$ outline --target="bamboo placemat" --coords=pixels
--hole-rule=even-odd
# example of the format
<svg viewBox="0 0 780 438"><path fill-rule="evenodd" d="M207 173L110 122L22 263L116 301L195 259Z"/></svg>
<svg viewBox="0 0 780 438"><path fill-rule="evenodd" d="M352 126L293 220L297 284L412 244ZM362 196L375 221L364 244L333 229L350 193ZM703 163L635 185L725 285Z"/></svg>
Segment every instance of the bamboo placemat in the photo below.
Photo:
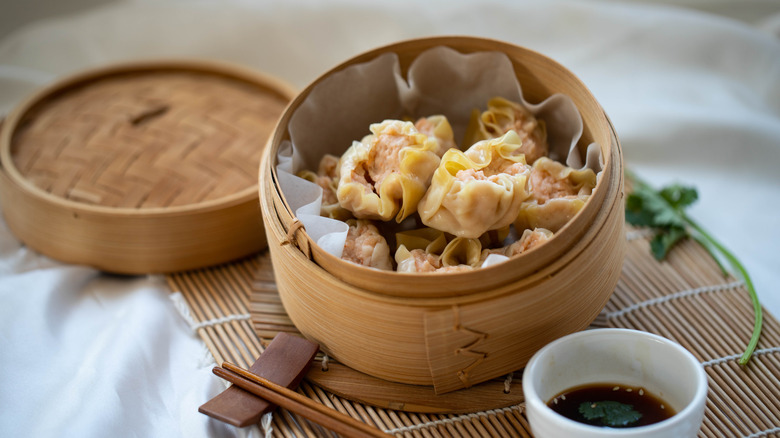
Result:
<svg viewBox="0 0 780 438"><path fill-rule="evenodd" d="M649 232L629 228L626 237L629 242L621 277L612 297L592 326L631 328L658 334L678 342L693 353L703 364L708 375L709 393L700 437L780 437L780 329L775 317L765 312L762 336L755 354L746 368L736 364L752 333L753 309L744 284L732 277L725 278L707 252L691 239L674 248L666 262L656 262L649 250ZM270 257L267 251L247 259L218 267L168 275L167 280L172 292L189 306L193 329L203 340L218 363L228 360L248 368L278 332L297 332L281 304L274 281ZM327 392L304 380L298 391L309 397L397 436L412 437L442 437L531 436L523 403L501 409L461 415L418 414L373 407L350 401ZM333 436L329 431L280 408L264 431L273 436ZM521 391L520 372L505 381L512 391ZM320 357L325 367L330 358Z"/></svg>

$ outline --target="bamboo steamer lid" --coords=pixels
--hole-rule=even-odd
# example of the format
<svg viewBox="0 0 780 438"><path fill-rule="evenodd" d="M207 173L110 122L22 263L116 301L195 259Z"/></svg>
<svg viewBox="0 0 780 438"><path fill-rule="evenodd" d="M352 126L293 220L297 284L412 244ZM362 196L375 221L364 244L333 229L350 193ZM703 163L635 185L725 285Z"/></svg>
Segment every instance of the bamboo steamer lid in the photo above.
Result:
<svg viewBox="0 0 780 438"><path fill-rule="evenodd" d="M266 245L257 204L257 170L262 149L281 112L294 95L294 89L278 79L230 65L206 61L184 60L139 62L109 66L80 73L42 89L10 113L0 135L0 192L5 220L13 233L29 247L60 261L93 266L109 272L132 274L178 271L217 264L254 253Z"/></svg>
<svg viewBox="0 0 780 438"><path fill-rule="evenodd" d="M405 41L360 54L325 73L297 96L284 113L263 155L260 172L260 200L279 293L290 318L304 335L318 342L327 353L354 370L388 381L412 385L430 385L438 395L460 389L521 369L539 348L560 336L586 328L604 307L618 280L625 251L622 151L609 118L583 83L567 69L541 54L505 42L471 37L437 37ZM527 102L539 102L557 92L570 96L583 118L583 133L578 146L583 149L592 142L600 144L604 167L594 192L581 211L545 245L500 264L472 271L443 274L403 274L369 269L334 258L316 245L296 220L277 184L276 158L281 142L290 138L286 128L295 110L317 84L344 68L392 52L398 55L403 75L417 55L436 46L447 46L462 53L497 50L509 56Z"/></svg>

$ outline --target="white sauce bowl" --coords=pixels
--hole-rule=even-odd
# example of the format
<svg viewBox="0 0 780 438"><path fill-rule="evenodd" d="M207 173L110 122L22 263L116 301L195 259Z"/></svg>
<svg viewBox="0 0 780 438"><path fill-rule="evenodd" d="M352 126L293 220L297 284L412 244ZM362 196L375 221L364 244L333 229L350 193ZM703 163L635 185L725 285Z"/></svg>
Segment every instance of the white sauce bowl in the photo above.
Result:
<svg viewBox="0 0 780 438"><path fill-rule="evenodd" d="M701 427L707 394L707 377L702 365L691 353L675 342L653 334L629 329L592 329L565 336L545 346L532 357L524 371L523 386L529 423L536 438L570 438L625 437L642 438L695 437ZM587 425L567 418L553 411L546 404L555 396L574 387L597 383L606 383L641 387L670 405L676 414L668 419L651 425L627 428L609 428Z"/></svg>

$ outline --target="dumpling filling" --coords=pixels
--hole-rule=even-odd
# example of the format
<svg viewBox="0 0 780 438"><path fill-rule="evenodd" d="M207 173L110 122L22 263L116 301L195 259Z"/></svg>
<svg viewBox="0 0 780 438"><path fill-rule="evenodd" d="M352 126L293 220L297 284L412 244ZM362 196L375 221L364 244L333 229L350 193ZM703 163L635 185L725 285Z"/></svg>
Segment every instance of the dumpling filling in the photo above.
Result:
<svg viewBox="0 0 780 438"><path fill-rule="evenodd" d="M543 204L551 199L583 195L590 195L596 183L595 173L589 169L577 171L545 157L532 167L529 179L529 186L531 193L530 200L534 200L539 204Z"/></svg>
<svg viewBox="0 0 780 438"><path fill-rule="evenodd" d="M380 233L377 227L369 221L365 220L353 220L347 220L349 229L344 247L342 253L342 259L364 266L384 270L393 270L390 254L390 249L385 238Z"/></svg>
<svg viewBox="0 0 780 438"><path fill-rule="evenodd" d="M531 250L542 245L548 241L553 237L554 233L549 230L542 228L537 228L532 230L528 229L524 231L520 239L506 246L492 249L487 249L482 251L481 260L484 261L488 256L492 254L505 256L510 258Z"/></svg>
<svg viewBox="0 0 780 438"><path fill-rule="evenodd" d="M579 212L589 198L597 182L596 174L590 169L576 170L548 158L544 157L535 162L531 170L529 181L530 198L522 204L515 223L516 229L521 230L539 228L546 228L556 233Z"/></svg>
<svg viewBox="0 0 780 438"><path fill-rule="evenodd" d="M416 272L420 273L425 272L434 272L442 268L440 256L429 253L422 249L415 249L408 251L403 245L396 253L396 261L398 265L397 272Z"/></svg>

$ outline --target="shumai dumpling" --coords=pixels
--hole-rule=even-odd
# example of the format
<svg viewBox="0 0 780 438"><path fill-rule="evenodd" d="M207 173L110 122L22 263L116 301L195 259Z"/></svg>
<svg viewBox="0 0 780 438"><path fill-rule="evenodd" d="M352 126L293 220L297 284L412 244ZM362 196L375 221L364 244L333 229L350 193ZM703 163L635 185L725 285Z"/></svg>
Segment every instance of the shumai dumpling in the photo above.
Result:
<svg viewBox="0 0 780 438"><path fill-rule="evenodd" d="M441 158L448 149L457 148L454 138L453 130L446 116L440 115L432 115L434 116L422 117L415 122L415 128L422 133L426 134L430 138L434 139L439 142L436 152Z"/></svg>
<svg viewBox="0 0 780 438"><path fill-rule="evenodd" d="M500 97L494 97L487 102L487 110L481 113L475 109L472 113L470 121L465 134L464 143L469 145L482 140L500 137L510 130L517 132L522 144L519 152L525 154L526 162L532 164L539 158L548 155L549 151L546 126L543 120L538 119L520 104Z"/></svg>
<svg viewBox="0 0 780 438"><path fill-rule="evenodd" d="M500 229L509 226L517 217L521 203L529 196L525 185L531 169L525 162L523 154L517 153L521 142L513 130L499 138L481 141L473 145L465 152L451 148L442 158L441 162L435 172L429 189L419 203L418 212L422 221L426 226L447 232L456 236L471 238L478 238L487 231Z"/></svg>
<svg viewBox="0 0 780 438"><path fill-rule="evenodd" d="M502 255L510 258L525 252L542 245L548 241L553 237L554 233L549 230L542 228L532 229L526 229L518 240L506 246L493 249L486 249L482 251L481 260L485 260L489 254L493 254Z"/></svg>
<svg viewBox="0 0 780 438"><path fill-rule="evenodd" d="M364 266L384 270L392 270L392 263L390 253L390 249L385 238L381 235L377 227L368 220L356 219L351 219L346 221L349 228L341 258L348 261Z"/></svg>
<svg viewBox="0 0 780 438"><path fill-rule="evenodd" d="M351 213L340 206L337 196L337 189L339 178L339 157L327 154L322 157L316 173L310 170L304 170L298 173L298 176L316 184L321 187L323 194L320 214L322 216L340 220L346 220L352 217Z"/></svg>
<svg viewBox="0 0 780 438"><path fill-rule="evenodd" d="M340 205L353 213L356 218L375 219L387 221L394 217L398 223L417 211L417 205L427 188L440 159L436 153L439 143L416 129L413 123L396 120L386 120L381 123L370 125L371 134L356 142L345 152L341 159L340 177L337 190L337 195Z"/></svg>
<svg viewBox="0 0 780 438"><path fill-rule="evenodd" d="M480 266L482 246L480 240L475 238L456 237L449 242L442 252L441 257L441 261L443 266L447 267L465 265L471 266L473 269Z"/></svg>
<svg viewBox="0 0 780 438"><path fill-rule="evenodd" d="M470 270L479 267L481 254L481 245L478 239L469 239L456 237L441 249L439 237L425 248L407 248L404 244L400 244L395 254L398 272L435 272L440 273Z"/></svg>
<svg viewBox="0 0 780 438"><path fill-rule="evenodd" d="M595 171L587 169L576 170L551 159L544 157L536 161L531 170L528 185L531 195L529 199L521 205L520 211L515 222L516 229L520 230L531 229L540 227L556 232L580 211L590 196L597 181Z"/></svg>

